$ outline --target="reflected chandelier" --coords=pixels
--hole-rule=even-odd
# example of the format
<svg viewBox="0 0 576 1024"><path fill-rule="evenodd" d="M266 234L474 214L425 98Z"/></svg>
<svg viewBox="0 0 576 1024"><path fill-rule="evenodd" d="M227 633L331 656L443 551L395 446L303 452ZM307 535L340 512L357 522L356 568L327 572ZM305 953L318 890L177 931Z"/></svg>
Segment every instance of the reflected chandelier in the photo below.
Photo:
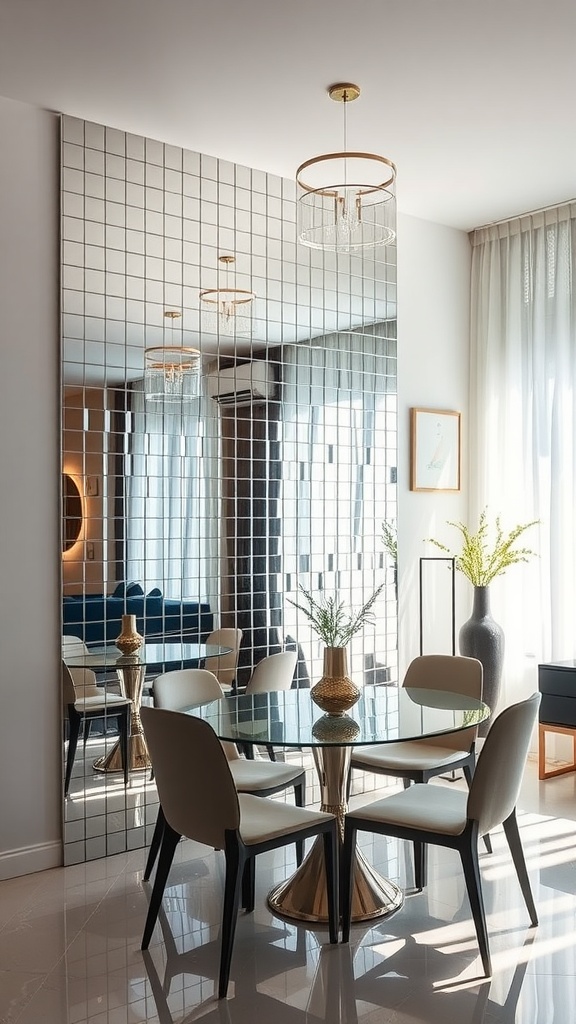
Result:
<svg viewBox="0 0 576 1024"><path fill-rule="evenodd" d="M201 353L196 349L172 344L145 348L145 377L144 386L146 402L172 403L180 402L194 397L198 394L201 365ZM172 322L172 341L174 341L174 322L183 315L178 311L165 311L164 316Z"/></svg>
<svg viewBox="0 0 576 1024"><path fill-rule="evenodd" d="M231 287L229 280L230 269L235 262L235 257L231 255L218 256L219 261L225 268L225 279L224 286L211 289L207 289L200 292L200 297L202 316L202 327L206 332L230 336L250 336L252 328L252 304L256 296L252 291L235 287L235 279Z"/></svg>
<svg viewBox="0 0 576 1024"><path fill-rule="evenodd" d="M298 238L300 243L311 248L337 252L352 252L392 243L396 236L395 181L397 168L388 158L375 154L347 150L346 125L346 106L360 95L360 87L352 83L338 83L328 88L328 95L332 100L343 103L344 138L343 151L316 156L303 162L297 169L296 181L300 191L297 204Z"/></svg>

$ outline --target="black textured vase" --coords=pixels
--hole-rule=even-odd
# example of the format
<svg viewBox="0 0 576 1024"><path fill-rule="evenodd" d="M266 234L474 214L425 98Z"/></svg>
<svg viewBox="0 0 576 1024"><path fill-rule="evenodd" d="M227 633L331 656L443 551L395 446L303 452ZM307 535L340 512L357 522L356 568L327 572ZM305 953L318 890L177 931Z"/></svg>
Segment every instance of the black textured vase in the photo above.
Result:
<svg viewBox="0 0 576 1024"><path fill-rule="evenodd" d="M459 633L459 647L461 655L478 659L483 664L483 700L494 712L499 701L504 653L504 634L502 629L490 614L489 587L475 586L472 615L462 626ZM479 727L479 736L486 736L489 726L489 719Z"/></svg>

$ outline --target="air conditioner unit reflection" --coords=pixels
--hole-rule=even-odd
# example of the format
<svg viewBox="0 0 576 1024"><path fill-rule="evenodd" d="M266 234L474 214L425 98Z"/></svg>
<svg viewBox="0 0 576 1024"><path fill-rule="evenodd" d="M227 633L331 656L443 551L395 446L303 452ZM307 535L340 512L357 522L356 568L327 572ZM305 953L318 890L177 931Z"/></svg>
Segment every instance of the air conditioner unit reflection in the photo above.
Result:
<svg viewBox="0 0 576 1024"><path fill-rule="evenodd" d="M276 395L276 385L274 380L272 367L266 361L256 361L214 371L207 376L207 387L209 396L215 400L221 405L235 406L259 403L274 399Z"/></svg>

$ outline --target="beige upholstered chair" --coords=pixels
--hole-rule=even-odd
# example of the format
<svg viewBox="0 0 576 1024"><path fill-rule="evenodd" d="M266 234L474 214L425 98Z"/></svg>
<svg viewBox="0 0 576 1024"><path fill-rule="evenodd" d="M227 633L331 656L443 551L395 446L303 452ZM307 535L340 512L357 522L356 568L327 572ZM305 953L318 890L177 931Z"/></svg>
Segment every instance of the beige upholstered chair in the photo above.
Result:
<svg viewBox="0 0 576 1024"><path fill-rule="evenodd" d="M217 678L224 690L228 690L232 688L235 682L237 670L240 645L243 634L241 629L233 628L219 628L209 634L206 641L206 645L217 645L226 646L232 649L229 654L206 658L203 665L205 669L211 671Z"/></svg>
<svg viewBox="0 0 576 1024"><path fill-rule="evenodd" d="M71 657L76 657L84 655L88 653L88 649L85 643L79 638L75 636L62 634L62 655L64 659Z"/></svg>
<svg viewBox="0 0 576 1024"><path fill-rule="evenodd" d="M234 743L222 742L237 791L265 797L293 786L296 806L304 807L305 803L305 770L300 766L293 766L261 760L247 760L239 755ZM187 669L164 673L154 681L154 702L156 707L174 711L180 711L199 704L223 698L223 691L216 677L206 669ZM161 844L163 825L162 815L159 811L144 874L145 881L150 877ZM296 847L298 865L303 860L303 841L297 840Z"/></svg>
<svg viewBox="0 0 576 1024"><path fill-rule="evenodd" d="M253 911L255 891L254 859L257 854L320 834L324 836L329 915L330 943L337 943L337 823L334 815L238 793L222 746L209 724L193 716L156 708L143 707L141 711L143 728L154 768L164 823L159 861L142 941L142 949L147 949L154 929L175 850L180 838L184 836L224 851L226 865L219 982L219 998L226 997L236 923L241 896L243 908Z"/></svg>
<svg viewBox="0 0 576 1024"><path fill-rule="evenodd" d="M538 921L527 872L516 817L516 805L541 695L535 693L528 699L505 709L494 721L479 756L469 793L442 786L415 785L404 791L354 810L346 816L343 859L342 902L343 942L349 939L351 908L351 875L357 831L367 831L413 841L414 846L416 887L421 889L426 883L425 851L427 843L457 849L461 858L484 970L488 976L492 973L478 859L478 839L499 825L503 825L532 925L537 925Z"/></svg>
<svg viewBox="0 0 576 1024"><path fill-rule="evenodd" d="M435 776L457 768L462 768L470 785L475 763L475 743L477 726L446 735L358 748L353 750L350 767L404 779L407 786L411 781L423 783ZM408 667L403 683L404 687L445 690L482 700L482 662L472 658L444 655L424 655L414 659Z"/></svg>
<svg viewBox="0 0 576 1024"><path fill-rule="evenodd" d="M95 719L103 719L116 718L118 722L121 755L124 772L124 781L127 786L129 768L128 747L132 701L128 698L111 693L97 686L95 674L90 669L70 668L62 661L62 676L63 698L69 725L69 733L65 772L64 795L68 794L80 730L83 729L84 749L90 730L91 722Z"/></svg>
<svg viewBox="0 0 576 1024"><path fill-rule="evenodd" d="M293 651L284 651L264 658L255 666L244 692L248 695L290 689L293 681L297 660L297 653ZM254 746L249 744L243 744L242 749L247 758L254 758ZM272 744L265 744L266 749L271 760L276 762L276 756Z"/></svg>
<svg viewBox="0 0 576 1024"><path fill-rule="evenodd" d="M291 689L297 661L297 653L293 651L284 651L264 658L255 666L245 690L245 693L250 695L256 693Z"/></svg>

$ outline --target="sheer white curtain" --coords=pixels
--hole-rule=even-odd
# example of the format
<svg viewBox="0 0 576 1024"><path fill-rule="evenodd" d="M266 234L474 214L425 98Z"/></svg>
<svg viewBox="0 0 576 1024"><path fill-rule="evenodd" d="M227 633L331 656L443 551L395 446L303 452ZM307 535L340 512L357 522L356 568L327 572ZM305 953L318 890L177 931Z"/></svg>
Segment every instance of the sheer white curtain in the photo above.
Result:
<svg viewBox="0 0 576 1024"><path fill-rule="evenodd" d="M219 611L220 576L220 418L217 404L204 395L176 406L145 403L143 382L136 382L132 392L131 429L128 435L128 471L126 483L126 579L141 582L146 592L158 586L166 598L208 600L214 613Z"/></svg>
<svg viewBox="0 0 576 1024"><path fill-rule="evenodd" d="M526 546L537 550L539 557L527 565L514 566L492 586L493 612L506 633L505 697L507 701L534 684L537 661L570 659L576 657L576 202L473 232L471 368L471 462L472 514L487 505L492 516L500 513L504 528L536 518L542 523L525 535Z"/></svg>

